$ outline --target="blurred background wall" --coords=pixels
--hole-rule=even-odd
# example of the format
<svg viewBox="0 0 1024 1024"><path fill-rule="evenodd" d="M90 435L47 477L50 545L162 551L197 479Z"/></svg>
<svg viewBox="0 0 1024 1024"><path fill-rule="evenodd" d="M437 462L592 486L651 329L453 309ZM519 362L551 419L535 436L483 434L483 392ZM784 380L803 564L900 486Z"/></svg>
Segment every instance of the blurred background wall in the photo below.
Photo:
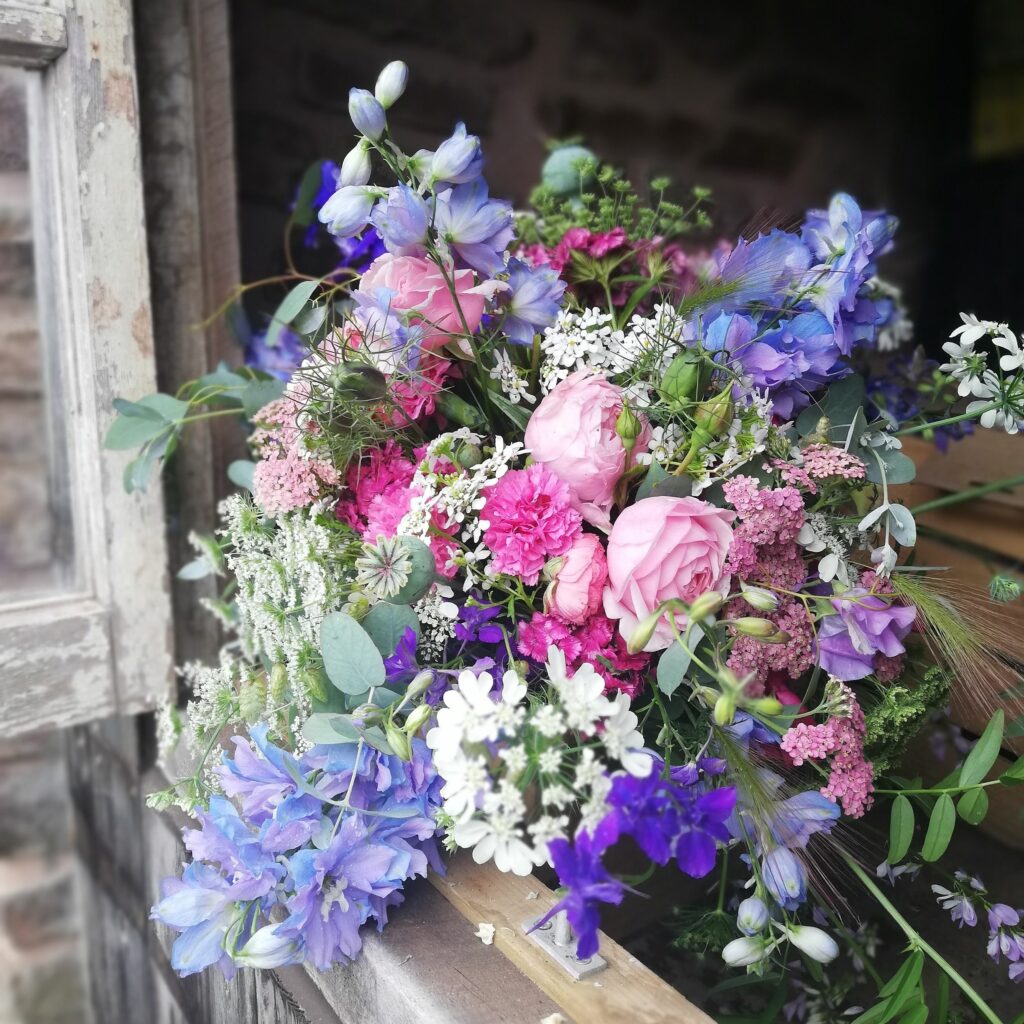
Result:
<svg viewBox="0 0 1024 1024"><path fill-rule="evenodd" d="M668 173L682 191L697 183L713 189L715 233L726 238L775 223L794 223L807 207L822 206L837 189L849 190L865 207L887 207L902 219L896 250L883 265L884 274L904 287L922 340L938 341L950 332L960 308L976 308L983 316L1024 322L1019 233L1024 223L1024 7L1018 0L863 2L853 6L792 0L744 0L723 5L667 0L521 0L517 3L308 0L235 0L232 5L244 275L250 280L279 270L285 204L307 163L326 156L339 161L352 142L345 101L349 85L371 86L382 63L400 57L411 66L411 85L389 118L406 149L436 145L460 118L484 139L491 193L523 201L537 179L547 139L579 136L638 184Z"/></svg>

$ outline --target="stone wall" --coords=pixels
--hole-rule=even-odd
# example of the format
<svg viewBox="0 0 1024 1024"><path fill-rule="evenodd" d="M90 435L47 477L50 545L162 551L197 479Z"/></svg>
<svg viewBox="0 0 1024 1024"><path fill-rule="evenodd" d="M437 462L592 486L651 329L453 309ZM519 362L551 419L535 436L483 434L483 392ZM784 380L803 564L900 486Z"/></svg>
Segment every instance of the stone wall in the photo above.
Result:
<svg viewBox="0 0 1024 1024"><path fill-rule="evenodd" d="M681 186L703 184L714 189L716 230L726 237L775 223L791 223L809 206L822 205L836 189L848 189L866 205L893 208L903 220L898 251L886 262L887 273L905 285L923 329L956 317L951 298L935 286L949 248L939 243L948 230L949 184L966 157L972 54L972 4L869 1L854 8L803 1L746 0L722 6L669 0L637 0L628 4L590 0L522 0L515 4L481 4L470 1L382 0L372 3L340 3L335 0L234 0L235 78L244 276L250 280L279 271L286 203L306 164L319 157L341 158L353 139L346 113L347 88L355 84L371 87L378 68L388 59L403 58L412 68L409 92L391 111L392 126L407 150L437 143L460 118L485 141L492 192L522 201L537 178L546 139L579 135L639 183L666 172Z"/></svg>

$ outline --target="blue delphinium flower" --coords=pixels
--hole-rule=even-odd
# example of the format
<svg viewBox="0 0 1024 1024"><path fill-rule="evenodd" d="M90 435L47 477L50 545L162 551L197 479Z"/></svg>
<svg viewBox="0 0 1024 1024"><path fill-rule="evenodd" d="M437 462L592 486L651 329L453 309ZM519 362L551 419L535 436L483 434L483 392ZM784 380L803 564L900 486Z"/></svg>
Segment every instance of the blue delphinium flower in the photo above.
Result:
<svg viewBox="0 0 1024 1024"><path fill-rule="evenodd" d="M483 274L493 276L505 266L504 254L514 235L512 207L507 201L488 198L488 184L479 177L468 183L456 186L439 194L435 217L435 224L440 239L470 267Z"/></svg>
<svg viewBox="0 0 1024 1024"><path fill-rule="evenodd" d="M376 229L388 251L397 255L419 255L423 253L432 216L431 204L423 197L406 185L401 184L388 190L387 196L376 203L370 216L370 221Z"/></svg>
<svg viewBox="0 0 1024 1024"><path fill-rule="evenodd" d="M439 183L462 184L472 181L480 176L484 162L479 137L467 134L465 123L459 122L450 138L441 143L431 157L428 180L431 185Z"/></svg>
<svg viewBox="0 0 1024 1024"><path fill-rule="evenodd" d="M555 321L567 285L549 265L533 268L513 257L507 264L510 298L506 307L506 315L503 326L510 342L527 345L532 343L534 336Z"/></svg>

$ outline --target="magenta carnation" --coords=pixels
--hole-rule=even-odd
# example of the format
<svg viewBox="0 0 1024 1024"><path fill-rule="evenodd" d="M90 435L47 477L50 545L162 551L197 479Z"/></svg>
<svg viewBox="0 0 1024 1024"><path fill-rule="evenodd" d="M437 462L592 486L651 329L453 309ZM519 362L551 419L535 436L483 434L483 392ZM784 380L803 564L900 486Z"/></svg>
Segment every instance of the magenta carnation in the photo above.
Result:
<svg viewBox="0 0 1024 1024"><path fill-rule="evenodd" d="M486 498L480 517L487 525L483 540L494 556L491 565L494 572L519 576L529 585L536 584L547 558L565 554L581 533L582 516L572 508L569 487L542 464L535 464L524 470L510 471L485 492Z"/></svg>

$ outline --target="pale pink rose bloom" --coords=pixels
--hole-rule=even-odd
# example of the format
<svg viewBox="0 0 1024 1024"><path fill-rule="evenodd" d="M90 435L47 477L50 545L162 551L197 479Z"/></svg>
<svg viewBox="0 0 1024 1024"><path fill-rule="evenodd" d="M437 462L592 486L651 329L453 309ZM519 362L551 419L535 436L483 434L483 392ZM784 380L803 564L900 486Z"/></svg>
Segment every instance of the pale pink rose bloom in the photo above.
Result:
<svg viewBox="0 0 1024 1024"><path fill-rule="evenodd" d="M377 258L361 277L358 291L371 295L384 289L390 293L388 301L391 310L399 315L406 314L409 322L422 322L426 330L421 346L425 349L436 349L451 341L451 334L463 335L467 326L470 333L475 333L480 324L487 300L495 290L495 281L477 284L474 272L468 269L454 270L451 275L458 302L456 306L447 282L439 266L428 258L416 256L398 256L387 253Z"/></svg>
<svg viewBox="0 0 1024 1024"><path fill-rule="evenodd" d="M713 590L724 596L728 594L730 579L724 568L732 534L730 524L735 514L693 497L660 496L644 499L625 509L617 519L609 537L607 553L609 580L604 592L604 610L609 617L618 620L621 635L628 640L640 622L664 600L675 598L690 603L701 594ZM653 636L643 650L650 652L666 649L673 641L675 635L667 614L659 622ZM675 619L678 629L686 628L686 614L676 614Z"/></svg>
<svg viewBox="0 0 1024 1024"><path fill-rule="evenodd" d="M592 534L582 534L562 558L562 563L546 593L545 609L567 623L582 625L598 611L601 606L604 586L607 579L607 562L601 539Z"/></svg>
<svg viewBox="0 0 1024 1024"><path fill-rule="evenodd" d="M616 430L616 423L623 406L622 390L603 375L590 370L580 370L569 376L544 398L530 417L525 434L525 441L534 461L545 465L569 486L573 505L589 523L606 532L610 527L610 514L616 484L638 455L646 451L650 435L649 423L638 413L642 428L632 452L628 453Z"/></svg>

